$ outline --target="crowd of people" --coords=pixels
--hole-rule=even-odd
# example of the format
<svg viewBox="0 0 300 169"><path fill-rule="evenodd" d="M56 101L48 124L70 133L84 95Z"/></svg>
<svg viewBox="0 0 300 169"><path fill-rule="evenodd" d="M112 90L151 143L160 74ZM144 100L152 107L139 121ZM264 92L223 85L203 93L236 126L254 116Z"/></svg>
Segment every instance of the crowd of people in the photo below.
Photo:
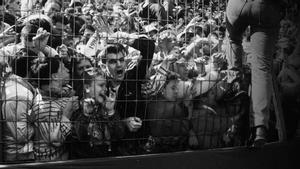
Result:
<svg viewBox="0 0 300 169"><path fill-rule="evenodd" d="M249 96L253 58L251 54L250 38L254 29L248 27L241 37L243 53L238 53L241 59L243 76L242 80L232 80L232 72L228 71L230 65L226 46L232 42L228 36L228 18L226 14L227 0L221 0L85 0L0 0L1 19L0 40L1 104L1 148L4 162L46 161L156 153L235 146L251 145L258 138L249 139L253 133L251 129L251 100ZM280 21L279 39L275 47L273 71L278 78L285 116L288 137L293 138L296 132L299 118L300 67L299 16L297 3L289 0L285 7L286 11L278 11ZM270 117L266 123L267 129L276 128L276 118ZM276 134L269 134L268 138L262 138L271 141L279 138Z"/></svg>

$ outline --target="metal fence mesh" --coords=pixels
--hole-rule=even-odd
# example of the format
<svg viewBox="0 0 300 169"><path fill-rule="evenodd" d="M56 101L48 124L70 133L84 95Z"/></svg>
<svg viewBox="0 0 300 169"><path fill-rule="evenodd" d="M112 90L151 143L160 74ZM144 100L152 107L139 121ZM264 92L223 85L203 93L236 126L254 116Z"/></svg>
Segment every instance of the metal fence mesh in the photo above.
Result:
<svg viewBox="0 0 300 169"><path fill-rule="evenodd" d="M226 35L226 0L164 0L160 1L122 0L71 0L0 0L1 12L0 44L1 78L1 163L16 163L40 161L66 160L70 159L133 155L228 147L246 145L250 134L250 100L248 92L250 82L249 51L250 30L243 34L244 55L242 55L245 77L236 91L227 80L227 62L224 48L227 43ZM270 127L274 134L270 134L270 140L277 140L275 125L276 119L271 116ZM296 10L288 13L290 18L298 12Z"/></svg>

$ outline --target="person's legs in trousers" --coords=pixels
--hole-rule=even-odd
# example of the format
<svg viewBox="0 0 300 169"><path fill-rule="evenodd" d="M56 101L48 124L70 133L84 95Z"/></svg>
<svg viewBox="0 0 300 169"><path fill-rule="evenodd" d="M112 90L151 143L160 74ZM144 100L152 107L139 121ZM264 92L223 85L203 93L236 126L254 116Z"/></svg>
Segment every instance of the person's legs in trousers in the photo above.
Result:
<svg viewBox="0 0 300 169"><path fill-rule="evenodd" d="M248 15L250 8L251 3L250 3L245 0L229 0L226 11L226 24L228 41L226 47L226 53L228 64L228 82L231 83L236 79L238 75L240 75L242 68L243 47L242 45L243 35L245 31L249 24L249 20Z"/></svg>
<svg viewBox="0 0 300 169"><path fill-rule="evenodd" d="M278 37L279 23L280 22L279 9L272 1L264 0L254 0L251 9L252 22L251 25L251 50L252 60L251 64L252 84L252 95L253 113L254 126L256 130L253 147L260 147L264 145L266 141L266 128L268 127L270 106L271 99L272 95L271 91L273 86L272 81L272 67L273 55L275 51L275 47L276 41Z"/></svg>
<svg viewBox="0 0 300 169"><path fill-rule="evenodd" d="M242 70L242 57L243 53L242 44L242 36L247 26L250 25L252 30L251 41L251 55L253 60L251 64L252 74L252 99L254 116L254 127L256 127L256 134L254 140L254 146L262 146L266 140L266 129L269 117L269 108L271 97L270 90L272 86L271 66L272 60L272 55L274 51L275 44L279 22L279 9L277 12L275 6L272 1L264 0L229 0L226 13L227 19L227 28L229 40L227 51L228 62L229 66L228 68L230 72L238 72ZM235 73L228 74L230 80L236 78Z"/></svg>

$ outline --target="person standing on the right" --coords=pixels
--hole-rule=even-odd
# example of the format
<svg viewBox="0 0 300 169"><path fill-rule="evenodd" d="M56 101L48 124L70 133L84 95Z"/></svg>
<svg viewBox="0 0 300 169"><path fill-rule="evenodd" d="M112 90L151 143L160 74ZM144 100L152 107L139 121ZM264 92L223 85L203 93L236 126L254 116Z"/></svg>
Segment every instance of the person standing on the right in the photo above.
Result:
<svg viewBox="0 0 300 169"><path fill-rule="evenodd" d="M266 142L269 114L269 109L271 100L272 78L272 59L275 49L275 45L277 40L280 23L280 0L229 0L227 5L226 14L226 24L228 36L228 44L226 52L228 60L228 82L232 83L241 78L237 77L242 73L242 59L243 51L242 42L243 34L247 27L250 26L251 32L251 47L250 51L251 59L251 75L252 91L251 95L252 97L254 125L255 133L252 145L254 147L262 147Z"/></svg>

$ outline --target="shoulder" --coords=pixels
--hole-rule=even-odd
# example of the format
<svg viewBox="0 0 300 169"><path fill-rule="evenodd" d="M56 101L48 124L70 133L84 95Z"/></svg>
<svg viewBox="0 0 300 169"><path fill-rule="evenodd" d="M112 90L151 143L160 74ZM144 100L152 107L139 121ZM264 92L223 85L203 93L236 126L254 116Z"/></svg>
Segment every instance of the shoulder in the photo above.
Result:
<svg viewBox="0 0 300 169"><path fill-rule="evenodd" d="M156 11L163 10L164 10L164 8L161 4L157 3L151 3L150 5L149 3L149 8Z"/></svg>
<svg viewBox="0 0 300 169"><path fill-rule="evenodd" d="M14 75L10 76L9 76L5 83L5 95L6 99L11 98L17 97L20 98L26 98L26 100L32 100L34 96L34 93L25 86L29 85L24 83L27 83L23 81L21 77Z"/></svg>
<svg viewBox="0 0 300 169"><path fill-rule="evenodd" d="M0 55L5 55L14 56L14 54L18 52L21 48L22 48L24 47L20 44L8 44L8 45L0 49Z"/></svg>

